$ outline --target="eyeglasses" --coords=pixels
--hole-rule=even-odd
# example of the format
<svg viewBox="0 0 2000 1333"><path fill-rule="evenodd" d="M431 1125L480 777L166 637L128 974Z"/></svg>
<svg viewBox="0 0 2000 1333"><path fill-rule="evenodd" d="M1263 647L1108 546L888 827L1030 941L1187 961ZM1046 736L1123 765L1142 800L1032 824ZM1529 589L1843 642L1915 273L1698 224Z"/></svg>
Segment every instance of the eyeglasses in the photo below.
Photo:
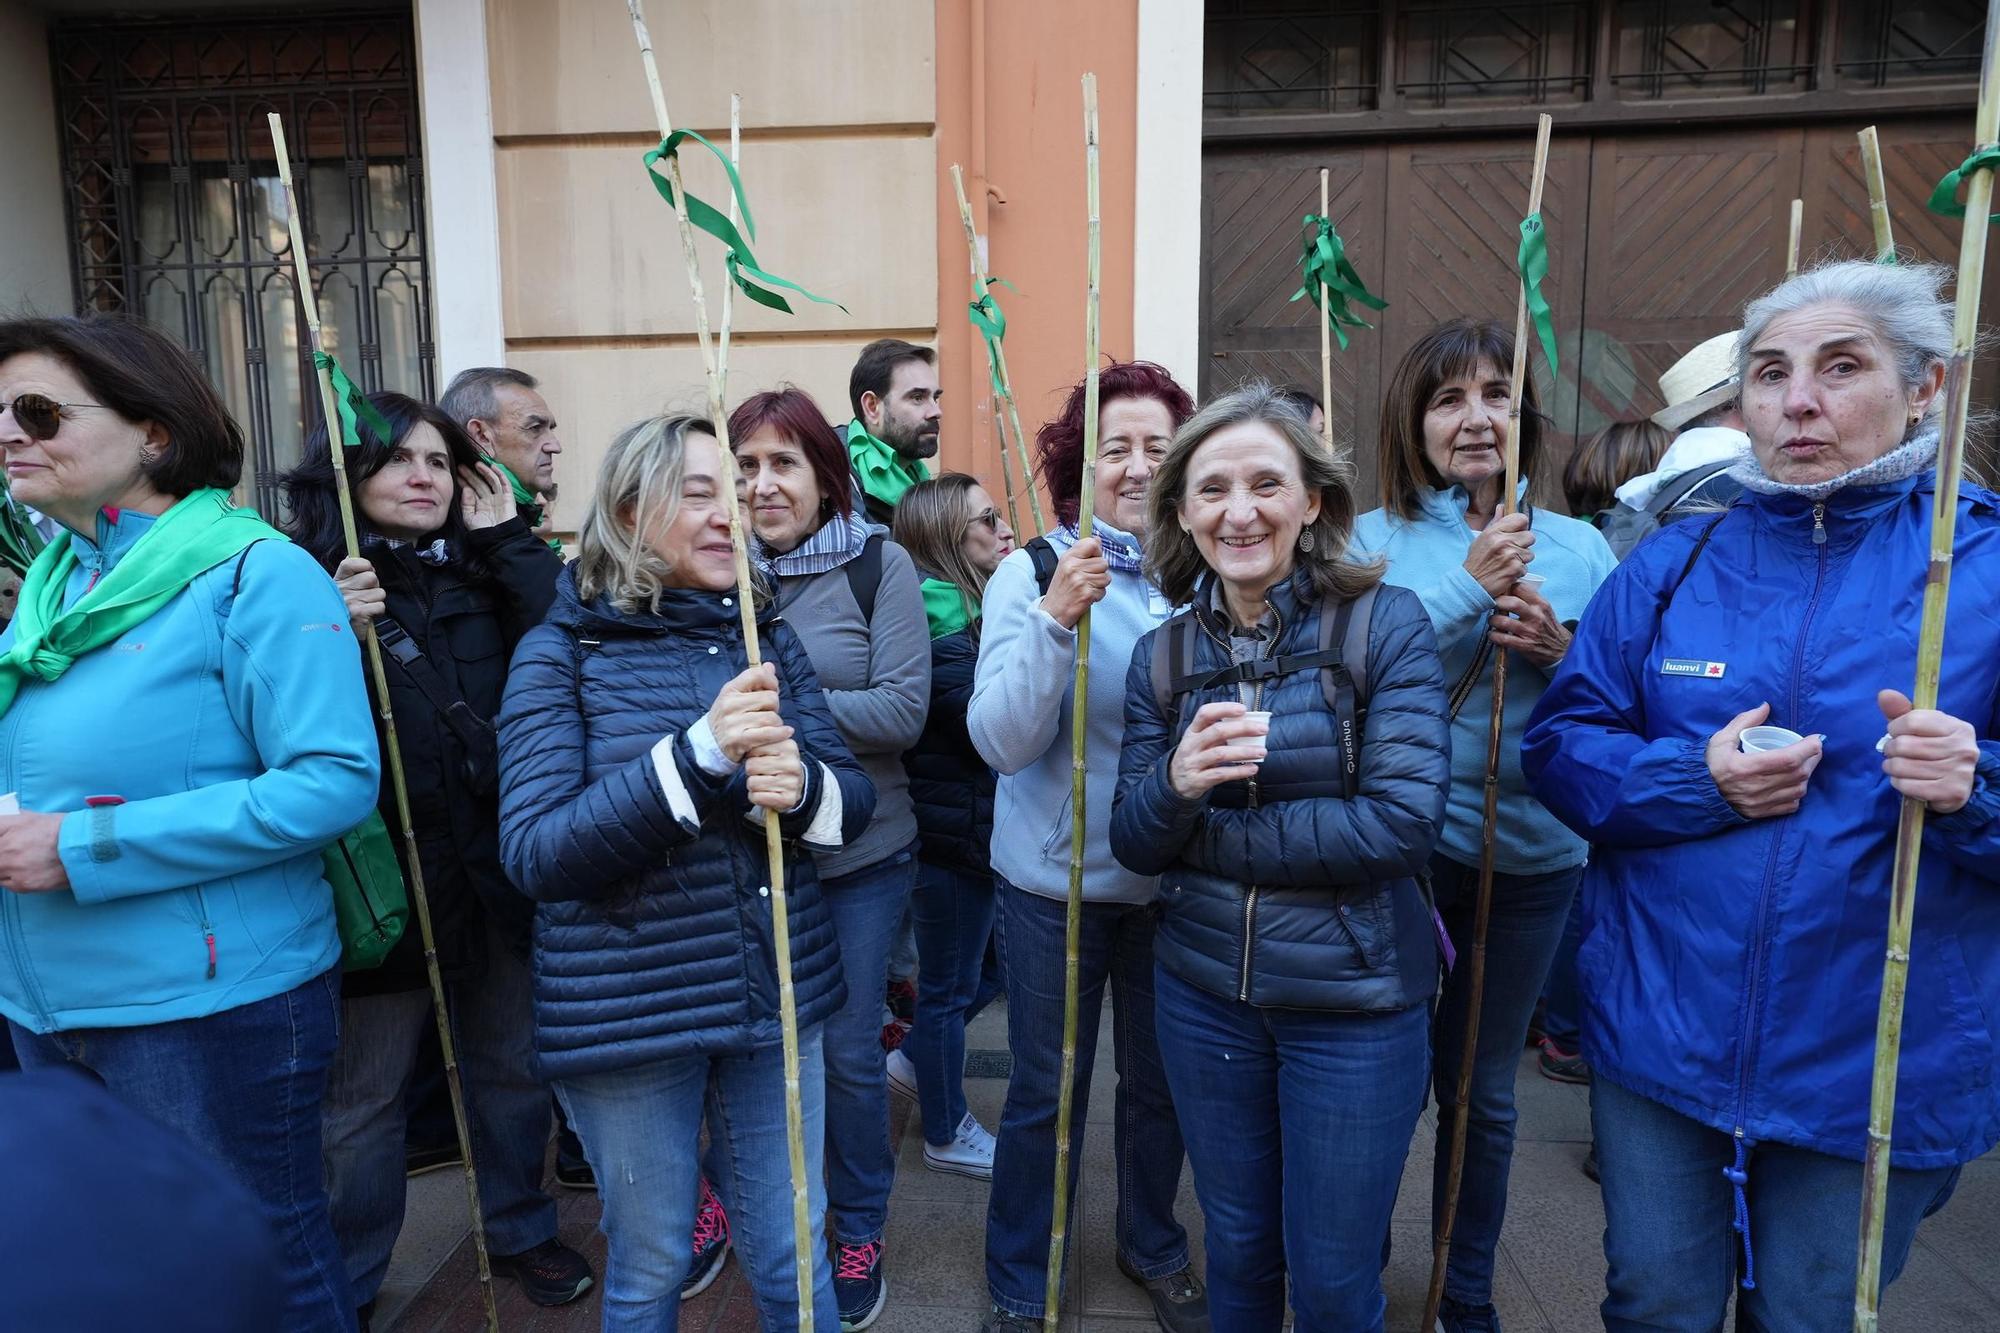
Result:
<svg viewBox="0 0 2000 1333"><path fill-rule="evenodd" d="M996 509L991 506L983 511L973 515L967 525L968 531L974 525L983 525L989 532L997 533L1000 522L1000 517Z"/></svg>
<svg viewBox="0 0 2000 1333"><path fill-rule="evenodd" d="M17 395L10 404L0 403L0 411L11 411L17 423L23 432L36 441L47 441L57 434L66 415L78 409L108 410L102 405L91 403L62 403L38 393L29 392Z"/></svg>

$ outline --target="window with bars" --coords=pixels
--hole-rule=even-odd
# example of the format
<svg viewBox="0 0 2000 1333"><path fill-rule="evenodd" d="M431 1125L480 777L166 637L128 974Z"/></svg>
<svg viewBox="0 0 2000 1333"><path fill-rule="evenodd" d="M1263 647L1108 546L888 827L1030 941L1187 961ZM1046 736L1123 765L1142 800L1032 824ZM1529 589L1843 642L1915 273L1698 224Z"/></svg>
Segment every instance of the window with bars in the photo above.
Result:
<svg viewBox="0 0 2000 1333"><path fill-rule="evenodd" d="M1208 111L1225 114L1372 110L1377 104L1379 30L1376 0L1211 0L1206 21L1204 105Z"/></svg>
<svg viewBox="0 0 2000 1333"><path fill-rule="evenodd" d="M1616 7L1613 65L1610 80L1622 99L1649 99L1793 92L1808 89L1813 72L1811 46L1801 15L1800 0L1622 0Z"/></svg>
<svg viewBox="0 0 2000 1333"><path fill-rule="evenodd" d="M429 399L435 391L412 34L407 11L214 23L75 22L51 30L77 308L140 315L181 339L203 364L246 432L246 496L268 515L278 515L275 475L296 461L307 424L317 420L310 352L291 286L288 221L266 117L273 110L284 116L323 325L334 352L364 389L395 389Z"/></svg>
<svg viewBox="0 0 2000 1333"><path fill-rule="evenodd" d="M1591 5L1579 0L1574 3L1544 2L1520 4L1433 4L1398 7L1398 94L1408 105L1433 108L1500 102L1540 104L1574 103L1588 98Z"/></svg>

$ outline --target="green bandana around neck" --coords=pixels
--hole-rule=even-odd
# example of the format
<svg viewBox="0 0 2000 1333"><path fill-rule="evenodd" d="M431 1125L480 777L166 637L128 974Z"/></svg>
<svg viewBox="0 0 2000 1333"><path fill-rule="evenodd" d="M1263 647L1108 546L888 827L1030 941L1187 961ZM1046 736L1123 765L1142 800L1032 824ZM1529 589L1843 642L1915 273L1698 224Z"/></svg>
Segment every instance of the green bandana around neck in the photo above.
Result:
<svg viewBox="0 0 2000 1333"><path fill-rule="evenodd" d="M541 526L545 508L537 497L510 468L495 456L489 456L489 460L509 484L520 515L531 531ZM547 538L547 544L560 555L563 545L557 538Z"/></svg>
<svg viewBox="0 0 2000 1333"><path fill-rule="evenodd" d="M847 438L850 460L867 495L893 508L912 485L929 479L929 472L922 460L906 460L888 444L869 432L859 418L850 421Z"/></svg>
<svg viewBox="0 0 2000 1333"><path fill-rule="evenodd" d="M953 582L927 577L920 582L920 591L928 622L930 637L934 640L946 637L965 628L978 613L978 603L970 601Z"/></svg>
<svg viewBox="0 0 2000 1333"><path fill-rule="evenodd" d="M33 562L24 580L12 626L14 638L0 660L0 715L4 715L29 677L52 683L84 654L108 645L155 614L201 574L232 558L259 540L290 540L250 509L233 507L228 491L203 488L184 497L159 516L108 572L67 610L61 605L70 577L78 564L72 533L62 532Z"/></svg>

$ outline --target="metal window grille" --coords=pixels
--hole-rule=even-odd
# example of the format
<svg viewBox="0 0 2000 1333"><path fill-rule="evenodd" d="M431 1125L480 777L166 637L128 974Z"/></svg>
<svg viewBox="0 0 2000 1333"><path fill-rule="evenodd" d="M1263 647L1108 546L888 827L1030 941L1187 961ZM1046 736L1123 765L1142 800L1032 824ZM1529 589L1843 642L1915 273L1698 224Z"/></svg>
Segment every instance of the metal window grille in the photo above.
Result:
<svg viewBox="0 0 2000 1333"><path fill-rule="evenodd" d="M1219 114L1357 111L1377 106L1379 26L1377 0L1219 0L1207 6L1204 109Z"/></svg>
<svg viewBox="0 0 2000 1333"><path fill-rule="evenodd" d="M1411 105L1433 107L1503 103L1554 104L1582 102L1588 98L1593 5L1581 2L1490 5L1453 3L1410 6L1398 9L1398 95Z"/></svg>
<svg viewBox="0 0 2000 1333"><path fill-rule="evenodd" d="M1612 82L1622 97L1638 100L1680 97L1759 95L1810 89L1813 70L1809 24L1798 0L1700 0L1624 0L1616 6Z"/></svg>
<svg viewBox="0 0 2000 1333"><path fill-rule="evenodd" d="M1914 5L1903 0L1869 0L1840 10L1836 75L1845 86L1877 88L1900 84L1977 81L1984 38L1984 7L1964 0L1924 0Z"/></svg>

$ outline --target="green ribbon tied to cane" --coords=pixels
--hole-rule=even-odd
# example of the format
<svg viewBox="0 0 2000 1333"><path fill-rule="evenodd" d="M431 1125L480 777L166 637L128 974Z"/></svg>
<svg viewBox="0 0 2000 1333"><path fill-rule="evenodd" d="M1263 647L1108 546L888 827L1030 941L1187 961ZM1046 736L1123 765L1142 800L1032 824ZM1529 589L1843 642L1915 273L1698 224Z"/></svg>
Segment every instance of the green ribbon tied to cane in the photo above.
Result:
<svg viewBox="0 0 2000 1333"><path fill-rule="evenodd" d="M800 285L760 268L747 240L728 216L689 191L685 201L689 222L718 240L725 246L725 265L730 280L747 298L786 314L794 313L790 304L775 288L786 288L816 303L833 305L846 312L846 306L812 292ZM694 130L674 130L657 147L643 155L648 175L656 191L672 207L676 203L672 182L655 168L662 159L676 157L681 142L691 140L711 151L725 169L748 234L755 237L754 221L734 162L712 142Z"/></svg>
<svg viewBox="0 0 2000 1333"><path fill-rule="evenodd" d="M987 278L987 286L980 298L968 304L969 320L982 336L988 348L989 372L995 394L1002 397L1008 396L1008 390L1000 378L998 347L1006 333L1007 322L992 289L1003 285L1018 292L1012 283L1003 278Z"/></svg>
<svg viewBox="0 0 2000 1333"><path fill-rule="evenodd" d="M1978 148L1969 155L1959 167L1947 173L1939 182L1927 204L1930 211L1946 217L1963 218L1968 210L1957 198L1961 184L1972 172L1983 169L1992 172L2000 172L2000 145ZM1990 215L1989 220L2000 221L2000 211Z"/></svg>
<svg viewBox="0 0 2000 1333"><path fill-rule="evenodd" d="M1540 288L1548 273L1547 240L1540 213L1525 216L1520 225L1520 242L1517 259L1517 265L1529 314L1546 357L1550 374L1554 376L1558 365L1557 342L1551 309Z"/></svg>
<svg viewBox="0 0 2000 1333"><path fill-rule="evenodd" d="M1369 329L1374 327L1349 308L1350 300L1380 312L1389 302L1370 293L1345 255L1345 245L1330 218L1308 213L1302 221L1306 232L1300 262L1302 285L1289 300L1308 299L1321 310L1343 351L1350 343L1342 326ZM1326 294L1326 304L1321 306L1322 287Z"/></svg>
<svg viewBox="0 0 2000 1333"><path fill-rule="evenodd" d="M366 424L384 447L394 445L395 435L393 428L330 354L316 350L312 355L313 364L318 369L326 371L334 391L336 409L344 447L360 447L359 424Z"/></svg>

